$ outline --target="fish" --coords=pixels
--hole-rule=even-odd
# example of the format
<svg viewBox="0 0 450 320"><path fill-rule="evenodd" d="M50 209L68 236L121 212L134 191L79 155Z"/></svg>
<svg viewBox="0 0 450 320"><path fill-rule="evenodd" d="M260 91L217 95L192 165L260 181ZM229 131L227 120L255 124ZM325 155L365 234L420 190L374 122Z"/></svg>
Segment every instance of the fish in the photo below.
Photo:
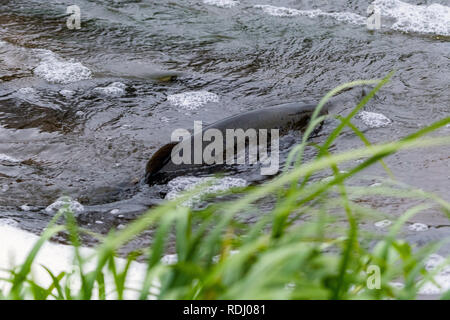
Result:
<svg viewBox="0 0 450 320"><path fill-rule="evenodd" d="M250 129L258 130L265 129L271 133L278 129L279 134L284 134L290 130L302 130L306 128L314 111L319 103L303 102L292 102L250 111L231 116L204 127L199 131L193 133L188 137L185 136L181 141L173 141L164 145L155 152L147 163L145 173L145 182L150 185L158 183L163 183L178 176L201 169L206 169L210 172L220 171L224 169L224 163L214 164L206 164L207 160L201 163L195 163L194 157L191 153L192 162L178 164L172 161L173 154L184 148L193 147L197 138L201 139L208 130L214 129L216 133L226 136L227 130L232 129L236 130L239 129L246 131ZM322 108L319 115L324 115L337 102L336 99L331 99ZM206 146L211 143L203 140L202 151L204 151Z"/></svg>

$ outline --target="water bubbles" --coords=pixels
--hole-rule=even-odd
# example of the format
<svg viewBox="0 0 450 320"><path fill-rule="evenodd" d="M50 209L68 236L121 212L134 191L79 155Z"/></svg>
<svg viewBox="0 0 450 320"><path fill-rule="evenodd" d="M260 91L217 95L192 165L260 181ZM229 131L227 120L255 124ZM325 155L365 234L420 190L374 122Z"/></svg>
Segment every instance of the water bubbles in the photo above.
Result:
<svg viewBox="0 0 450 320"><path fill-rule="evenodd" d="M382 229L387 227L391 225L392 223L393 222L387 219L386 219L384 220L379 221L374 224L375 226L376 227Z"/></svg>
<svg viewBox="0 0 450 320"><path fill-rule="evenodd" d="M16 227L20 224L18 222L13 219L7 218L0 218L0 226L6 226L4 225L9 226Z"/></svg>
<svg viewBox="0 0 450 320"><path fill-rule="evenodd" d="M33 95L37 93L36 89L35 89L31 87L24 87L17 90L17 92L18 94L23 95Z"/></svg>
<svg viewBox="0 0 450 320"><path fill-rule="evenodd" d="M178 258L177 254L169 254L167 255L166 255L161 258L161 262L168 265L176 264L178 262Z"/></svg>
<svg viewBox="0 0 450 320"><path fill-rule="evenodd" d="M31 101L33 102L40 99L40 96L38 92L35 88L31 87L23 87L18 89L17 89L14 94L15 97L20 100L27 101Z"/></svg>
<svg viewBox="0 0 450 320"><path fill-rule="evenodd" d="M431 272L435 271L436 267L442 267L433 278L434 282L428 281L420 288L419 293L425 295L432 295L441 294L445 292L450 289L450 266L448 266L448 263L445 263L446 258L440 255L436 254L431 254L428 258L425 263L425 269Z"/></svg>
<svg viewBox="0 0 450 320"><path fill-rule="evenodd" d="M392 29L406 32L429 33L441 35L450 35L450 7L435 3L430 5L414 5L398 0L376 0L372 3L380 9L382 16L386 16L395 19L396 21L391 27Z"/></svg>
<svg viewBox="0 0 450 320"><path fill-rule="evenodd" d="M75 91L71 90L64 89L60 91L59 90L59 94L67 98L73 97L75 95Z"/></svg>
<svg viewBox="0 0 450 320"><path fill-rule="evenodd" d="M114 82L112 83L108 86L112 87L121 88L119 89L125 90L126 88L126 84L125 84L121 82Z"/></svg>
<svg viewBox="0 0 450 320"><path fill-rule="evenodd" d="M94 89L95 92L105 96L115 97L119 97L125 94L125 91L126 85L120 82L114 82L109 85L105 87L98 87Z"/></svg>
<svg viewBox="0 0 450 320"><path fill-rule="evenodd" d="M359 112L358 116L365 125L369 127L374 128L385 127L392 123L392 120L391 120L382 114L378 113L370 112L366 111L363 111Z"/></svg>
<svg viewBox="0 0 450 320"><path fill-rule="evenodd" d="M178 94L170 95L166 99L172 104L185 110L195 110L209 102L219 102L219 96L213 93L206 91L192 91L190 92L186 92Z"/></svg>
<svg viewBox="0 0 450 320"><path fill-rule="evenodd" d="M381 18L386 17L392 18L396 20L390 27L391 29L406 32L428 33L447 36L450 35L450 7L435 3L428 6L424 5L415 5L397 0L376 0L371 4L379 10L380 10ZM320 9L308 10L301 10L292 8L280 7L269 5L255 5L254 7L264 10L263 12L269 15L280 17L306 16L310 18L323 17L330 17L339 21L359 25L367 25L367 17L362 16L352 12L325 12Z"/></svg>
<svg viewBox="0 0 450 320"><path fill-rule="evenodd" d="M73 200L69 197L64 196L59 198L55 201L55 202L48 206L45 210L48 214L56 214L60 208L61 209L64 206L68 204L70 209L74 214L75 215L81 214L84 210L84 206L78 202L74 200Z"/></svg>
<svg viewBox="0 0 450 320"><path fill-rule="evenodd" d="M431 254L426 261L425 265L425 269L428 271L431 271L438 267L440 265L444 263L445 259L444 257L438 254ZM447 273L450 272L450 267L446 267L448 268L444 269Z"/></svg>
<svg viewBox="0 0 450 320"><path fill-rule="evenodd" d="M36 52L41 61L34 70L35 75L42 78L51 83L65 84L82 80L90 79L93 73L86 67L79 62L65 61L49 50L37 49Z"/></svg>
<svg viewBox="0 0 450 320"><path fill-rule="evenodd" d="M419 232L428 230L428 226L426 224L420 223L414 223L410 225L409 224L408 228L410 231L414 231Z"/></svg>
<svg viewBox="0 0 450 320"><path fill-rule="evenodd" d="M30 211L31 209L31 207L29 205L25 204L21 206L20 205L20 209L24 211Z"/></svg>
<svg viewBox="0 0 450 320"><path fill-rule="evenodd" d="M167 194L165 198L168 200L173 200L180 196L180 192L191 190L201 184L210 182L212 183L203 189L201 193L191 197L191 198L183 203L184 206L191 207L200 202L202 197L208 194L215 193L228 190L235 187L244 187L248 184L246 180L239 178L226 177L219 179L214 179L210 177L199 178L197 177L177 177L169 182L168 185L170 191Z"/></svg>
<svg viewBox="0 0 450 320"><path fill-rule="evenodd" d="M20 162L20 160L13 157L9 156L5 154L1 154L0 152L0 162L5 162L16 163Z"/></svg>
<svg viewBox="0 0 450 320"><path fill-rule="evenodd" d="M256 5L253 7L257 8L262 9L264 13L274 16L285 17L295 16L309 13L316 13L320 11L318 10L313 10L303 11L295 9L283 7L278 7L270 5Z"/></svg>
<svg viewBox="0 0 450 320"><path fill-rule="evenodd" d="M271 5L256 5L253 7L257 8L262 9L264 13L274 16L281 17L305 16L310 18L323 17L330 17L343 22L347 22L355 24L366 24L366 18L357 14L350 12L335 12L331 13L323 11L319 9L309 10L301 10L290 8L273 6Z"/></svg>
<svg viewBox="0 0 450 320"><path fill-rule="evenodd" d="M226 8L230 8L235 6L239 4L239 1L235 0L203 0L204 5L205 4L212 5L219 7Z"/></svg>

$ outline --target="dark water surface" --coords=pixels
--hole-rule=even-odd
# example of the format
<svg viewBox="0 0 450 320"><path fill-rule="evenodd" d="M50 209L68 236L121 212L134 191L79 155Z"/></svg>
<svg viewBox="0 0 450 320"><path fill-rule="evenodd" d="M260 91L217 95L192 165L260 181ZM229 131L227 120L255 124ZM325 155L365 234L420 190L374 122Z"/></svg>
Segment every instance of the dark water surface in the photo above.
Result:
<svg viewBox="0 0 450 320"><path fill-rule="evenodd" d="M81 30L69 30L65 24L68 1L2 0L0 4L0 219L15 220L22 229L38 233L53 215L44 209L62 195L68 195L85 206L80 222L96 231L105 232L113 226L124 224L147 208L163 200L163 195L172 190L166 185L150 187L137 183L143 177L146 161L161 146L169 141L171 132L177 128L192 128L195 119L210 123L240 112L298 100L318 99L335 86L348 81L384 77L390 70L396 70L394 78L365 109L377 117L384 116L392 121L378 128L377 123L360 117L354 121L373 143L397 139L450 114L450 1L377 0L383 11L381 30L369 32L364 24L368 1L239 1L204 1L199 0L153 1L124 1L78 0L81 11ZM411 152L402 152L387 159L388 165L400 181L434 192L450 201L450 147L442 147ZM428 231L411 237L419 242L448 235L449 222L441 214L431 211L413 218L431 227ZM375 201L371 204L397 216L411 206L412 201ZM333 147L333 151L343 151L363 145L351 132L342 135ZM337 107L334 113L344 114L356 104L358 93L344 93L349 102ZM244 167L229 177L249 181L256 180L255 171ZM294 134L281 141L282 160L298 137ZM373 166L366 175L386 176L381 166ZM333 129L334 122L326 122L318 140ZM180 73L176 79L169 79L167 71ZM438 134L450 134L450 127L445 127ZM185 95L194 91L194 101Z"/></svg>

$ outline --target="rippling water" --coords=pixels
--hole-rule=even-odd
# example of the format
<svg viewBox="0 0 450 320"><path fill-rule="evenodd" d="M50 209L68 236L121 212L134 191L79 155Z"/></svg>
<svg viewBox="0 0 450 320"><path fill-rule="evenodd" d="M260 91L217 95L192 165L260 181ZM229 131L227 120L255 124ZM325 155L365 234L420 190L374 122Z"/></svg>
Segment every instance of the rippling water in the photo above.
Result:
<svg viewBox="0 0 450 320"><path fill-rule="evenodd" d="M125 223L178 188L183 188L183 182L151 187L139 184L146 162L156 149L169 141L171 132L177 128L192 128L195 119L209 123L240 112L303 99L319 99L329 90L346 81L384 77L391 70L397 70L394 78L355 121L373 143L401 137L450 113L450 2L442 0L422 1L375 0L382 13L382 30L368 31L365 24L369 1L273 1L229 0L123 1L81 0L77 2L81 10L81 30L69 30L66 25L66 5L63 1L3 0L0 7L0 218L16 220L22 228L38 232L53 215L46 208L64 194L83 204L86 213L80 219L85 226L102 232ZM386 160L399 180L432 191L449 200L450 172L450 148L435 148L424 152L399 153ZM352 133L342 135L333 147L336 152L362 145ZM404 201L380 201L372 204L398 214L412 204ZM230 174L227 181L256 181L254 170L245 167ZM432 227L446 227L447 221L440 216L431 212L416 219ZM359 98L355 92L348 92L348 102L332 112L346 114ZM284 155L298 137L290 134L281 143ZM383 176L383 169L375 166L367 174ZM328 122L323 129L323 135L333 129L333 122ZM431 228L423 234L433 238L437 229ZM450 133L448 128L441 130L442 135Z"/></svg>

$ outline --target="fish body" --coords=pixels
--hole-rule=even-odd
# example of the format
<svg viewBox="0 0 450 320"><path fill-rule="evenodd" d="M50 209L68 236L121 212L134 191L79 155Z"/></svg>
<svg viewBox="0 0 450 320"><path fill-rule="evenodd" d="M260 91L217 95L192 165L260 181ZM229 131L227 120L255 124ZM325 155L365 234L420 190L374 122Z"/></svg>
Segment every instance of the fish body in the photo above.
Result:
<svg viewBox="0 0 450 320"><path fill-rule="evenodd" d="M205 165L205 163L195 163L194 154L191 154L192 161L188 163L175 164L173 160L172 156L182 149L189 148L194 151L196 140L201 141L202 151L212 142L202 140L206 132L213 130L217 133L221 133L225 138L229 129L236 130L240 129L246 132L253 129L257 132L265 128L270 136L276 129L279 134L283 134L290 130L303 130L308 124L311 116L317 106L317 103L305 103L293 102L250 111L244 113L231 116L207 126L202 127L200 131L194 129L194 133L179 142L172 142L161 147L151 158L147 163L145 179L147 183L152 184L161 181L166 181L175 177L206 167L211 171L216 171L224 166L225 161L222 163ZM325 114L334 102L328 102L322 109L320 114ZM226 142L223 140L224 149L227 149Z"/></svg>

